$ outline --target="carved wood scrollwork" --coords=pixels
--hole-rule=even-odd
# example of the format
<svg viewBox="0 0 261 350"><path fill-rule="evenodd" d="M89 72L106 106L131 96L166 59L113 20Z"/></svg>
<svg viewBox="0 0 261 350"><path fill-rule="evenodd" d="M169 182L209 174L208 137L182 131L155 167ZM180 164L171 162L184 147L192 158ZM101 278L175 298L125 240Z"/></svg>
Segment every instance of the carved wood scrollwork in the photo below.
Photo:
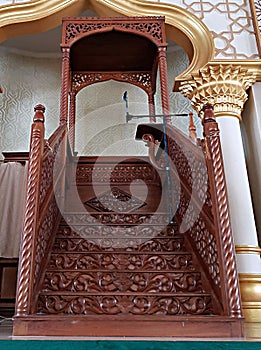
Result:
<svg viewBox="0 0 261 350"><path fill-rule="evenodd" d="M110 174L110 183L130 183L136 179L141 179L145 182L149 184L153 183L158 184L158 175L156 169L149 164L117 164L116 166L108 164L95 164L95 168L93 164L78 164L76 171L76 178L77 184L81 184L104 183L108 182L108 174Z"/></svg>
<svg viewBox="0 0 261 350"><path fill-rule="evenodd" d="M213 309L210 295L204 294L180 296L181 295L169 296L145 296L141 295L137 296L123 295L77 296L73 294L60 296L54 295L41 295L39 305L39 311L44 313L55 314L61 313L78 315L101 314L113 315L122 314L145 315L189 315L203 315L212 314Z"/></svg>
<svg viewBox="0 0 261 350"><path fill-rule="evenodd" d="M104 81L113 80L130 83L139 87L144 90L148 94L154 90L152 72L104 72L100 73L94 72L72 72L72 92L78 93L82 89L87 86L100 82Z"/></svg>
<svg viewBox="0 0 261 350"><path fill-rule="evenodd" d="M164 39L162 35L162 27L163 17L150 17L142 18L142 23L139 17L133 18L124 18L120 19L118 18L103 20L93 18L90 22L84 21L80 18L75 18L71 20L65 19L67 21L66 28L66 33L63 44L70 45L78 38L82 37L87 34L90 33L94 34L96 32L109 31L113 29L115 30L131 32L135 34L142 34L152 40L159 45L163 42Z"/></svg>

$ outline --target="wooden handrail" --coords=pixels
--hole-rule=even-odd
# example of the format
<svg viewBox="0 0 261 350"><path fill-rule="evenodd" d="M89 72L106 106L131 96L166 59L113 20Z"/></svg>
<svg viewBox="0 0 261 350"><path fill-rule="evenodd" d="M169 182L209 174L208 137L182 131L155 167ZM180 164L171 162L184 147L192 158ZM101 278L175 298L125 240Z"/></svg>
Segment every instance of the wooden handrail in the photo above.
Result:
<svg viewBox="0 0 261 350"><path fill-rule="evenodd" d="M208 156L207 162L210 185L211 196L213 203L213 212L215 225L218 232L218 241L220 257L221 276L224 288L222 288L223 298L226 302L227 311L230 316L235 317L242 317L242 309L240 299L239 283L237 273L235 251L229 214L228 199L221 145L220 142L218 125L215 119L212 105L207 104L203 106L204 115L203 122L206 152Z"/></svg>
<svg viewBox="0 0 261 350"><path fill-rule="evenodd" d="M174 219L179 225L181 230L183 223L185 228L184 233L188 238L202 264L214 291L221 302L224 315L235 317L242 317L239 293L239 284L236 270L235 253L229 215L227 194L218 126L215 120L212 105L205 105L203 122L204 132L204 140L197 140L196 136L191 139L169 123L166 127L169 156L173 165L171 168L172 172L172 181L180 186L180 193L179 204ZM152 164L156 163L158 169L162 170L162 166L157 162L159 158L154 156L155 140L162 141L163 137L163 131L162 124L142 124L138 126L136 137L145 141L149 147L149 154ZM201 185L205 182L205 189Z"/></svg>
<svg viewBox="0 0 261 350"><path fill-rule="evenodd" d="M68 146L67 128L66 125L60 125L53 133L48 140L44 140L44 115L45 107L38 104L35 108L35 114L32 127L30 145L26 198L23 229L19 259L19 267L17 288L16 317L32 314L35 310L37 297L41 280L42 273L45 267L46 258L54 237L54 233L58 226L60 212L63 207L63 194L65 190L66 154L71 151ZM61 195L61 199L55 196L55 191Z"/></svg>
<svg viewBox="0 0 261 350"><path fill-rule="evenodd" d="M31 130L31 134L29 158L27 181L26 198L24 218L23 231L19 259L19 263L16 308L16 315L19 316L29 314L29 309L32 302L34 273L34 265L36 246L36 234L38 227L38 222L40 202L40 195L41 177L42 163L44 148L44 114L45 108L41 105L37 105L35 108L35 113Z"/></svg>

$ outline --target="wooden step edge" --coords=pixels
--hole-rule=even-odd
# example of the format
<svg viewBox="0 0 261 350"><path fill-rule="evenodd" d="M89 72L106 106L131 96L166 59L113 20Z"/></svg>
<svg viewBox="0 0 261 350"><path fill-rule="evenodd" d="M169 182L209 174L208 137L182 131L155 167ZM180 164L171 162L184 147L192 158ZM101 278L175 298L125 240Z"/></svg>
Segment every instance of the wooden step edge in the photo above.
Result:
<svg viewBox="0 0 261 350"><path fill-rule="evenodd" d="M89 336L93 340L99 340L99 337L122 337L120 339L125 341L134 337L153 340L165 337L171 338L173 340L188 338L188 340L202 340L202 338L214 340L228 338L244 339L243 323L244 319L241 317L236 317L216 315L116 315L79 315L57 314L34 314L23 316L15 316L13 332L14 337L18 337L29 336L33 337L42 336L51 336L56 339L59 337L72 337L81 336L83 339ZM164 346L158 345L158 348ZM175 345L173 342L173 349Z"/></svg>
<svg viewBox="0 0 261 350"><path fill-rule="evenodd" d="M103 272L110 273L120 273L120 274L124 273L128 274L133 273L140 273L161 274L174 274L176 273L181 274L179 273L186 274L201 274L201 272L196 270L191 270L187 269L181 270L176 269L174 270L141 270L143 269L137 270L130 270L102 269L62 269L63 273L69 272L70 273L74 272L77 273L86 273L84 274L93 273ZM45 273L50 272L61 272L61 269L57 268L48 268Z"/></svg>
<svg viewBox="0 0 261 350"><path fill-rule="evenodd" d="M93 293L77 291L77 292L73 291L69 292L70 291L58 291L44 290L44 289L40 291L39 296L45 296L43 295L52 296L71 296L75 297L84 296L88 297L89 296L95 297L102 296L119 296L144 297L197 297L212 297L212 293L207 293L204 291L190 292L189 294L188 292L184 293L183 291L177 292L160 293L148 292L144 293L136 292L138 293L132 292L115 292L111 293L107 292L99 292Z"/></svg>
<svg viewBox="0 0 261 350"><path fill-rule="evenodd" d="M147 236L149 237L143 236L128 236L124 237L112 236L108 234L103 236L88 236L83 234L83 236L77 233L78 237L74 236L69 236L65 235L63 236L58 233L55 238L55 239L59 240L64 239L81 239L90 240L92 239L96 241L96 240L101 239L117 239L122 240L131 239L135 240L134 239L146 240L145 241L144 243L148 241L153 239L162 240L179 240L179 239L183 240L183 236L174 235L172 236L156 236L158 235L152 236Z"/></svg>
<svg viewBox="0 0 261 350"><path fill-rule="evenodd" d="M178 256L188 255L191 257L192 257L192 253L190 252L182 251L174 252L176 251L166 252L159 251L161 252L151 252L153 251L146 252L124 251L116 251L118 252L113 252L114 254L131 255L138 255L155 256L168 255L173 256L177 255ZM109 252L100 251L90 252L84 252L66 251L62 253L63 255L66 254L77 254L86 256L93 255L111 253ZM51 257L53 257L55 255L61 255L61 253L57 253L52 251L51 253Z"/></svg>

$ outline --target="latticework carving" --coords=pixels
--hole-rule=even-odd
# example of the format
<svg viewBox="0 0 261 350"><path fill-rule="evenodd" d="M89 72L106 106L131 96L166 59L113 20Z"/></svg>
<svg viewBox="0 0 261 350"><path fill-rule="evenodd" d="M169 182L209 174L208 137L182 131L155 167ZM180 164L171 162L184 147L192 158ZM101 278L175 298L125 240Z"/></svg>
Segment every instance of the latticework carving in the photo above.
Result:
<svg viewBox="0 0 261 350"><path fill-rule="evenodd" d="M140 225L148 223L158 225L166 225L169 223L169 219L168 215L164 214L156 213L115 213L94 213L94 212L89 215L85 213L68 213L64 214L64 218L66 222L71 226L76 225L97 224L110 225ZM168 230L174 230L172 225Z"/></svg>
<svg viewBox="0 0 261 350"><path fill-rule="evenodd" d="M72 77L72 90L76 93L80 91L84 87L100 82L110 80L110 79L123 82L128 82L141 88L148 93L154 90L155 87L152 86L153 81L152 78L152 72L93 72L73 72Z"/></svg>
<svg viewBox="0 0 261 350"><path fill-rule="evenodd" d="M189 234L193 241L196 246L199 253L206 265L208 269L208 271L212 278L214 283L220 288L221 287L220 280L220 268L218 258L218 251L216 239L214 234L207 229L205 224L201 217L198 219L190 230Z"/></svg>
<svg viewBox="0 0 261 350"><path fill-rule="evenodd" d="M147 183L158 183L158 175L155 169L151 165L147 164L129 164L122 164L124 165L119 164L115 166L108 164L109 165L92 164L88 165L88 164L83 165L79 164L76 171L76 178L77 184L98 183L104 183L108 182L108 174L110 174L110 183L130 183L137 179L141 179Z"/></svg>
<svg viewBox="0 0 261 350"><path fill-rule="evenodd" d="M83 20L80 18L75 18L71 20L65 18L66 24L66 34L63 44L70 45L78 38L90 33L94 34L96 32L109 31L113 29L121 31L127 31L128 33L132 33L145 36L149 38L159 45L163 42L164 39L162 35L162 22L164 21L163 17L150 17L142 18L141 22L138 17L136 18L130 18L122 20L120 18L116 19L105 19L101 20L99 19Z"/></svg>
<svg viewBox="0 0 261 350"><path fill-rule="evenodd" d="M39 274L41 271L42 263L47 257L48 251L48 247L50 250L50 243L59 215L59 211L54 195L51 201L45 214L43 221L39 228L39 232L37 238L36 250L35 261L34 260L35 267L34 288L39 280Z"/></svg>

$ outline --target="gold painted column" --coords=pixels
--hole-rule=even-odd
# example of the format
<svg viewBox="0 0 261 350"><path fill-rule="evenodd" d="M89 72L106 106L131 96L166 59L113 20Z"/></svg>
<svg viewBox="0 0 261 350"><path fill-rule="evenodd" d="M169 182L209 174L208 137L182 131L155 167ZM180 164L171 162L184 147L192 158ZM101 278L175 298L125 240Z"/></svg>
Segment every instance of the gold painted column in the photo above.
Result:
<svg viewBox="0 0 261 350"><path fill-rule="evenodd" d="M229 201L231 220L237 256L237 267L239 274L240 285L243 309L246 320L254 322L261 322L261 269L260 250L258 242L247 172L243 146L240 127L241 114L243 106L247 99L247 95L246 91L251 85L255 83L257 73L257 69L241 64L236 63L212 62L196 73L191 74L189 79L180 80L180 85L179 90L187 97L191 100L192 105L200 115L204 103L211 103L214 107L214 112L219 125L221 142Z"/></svg>

